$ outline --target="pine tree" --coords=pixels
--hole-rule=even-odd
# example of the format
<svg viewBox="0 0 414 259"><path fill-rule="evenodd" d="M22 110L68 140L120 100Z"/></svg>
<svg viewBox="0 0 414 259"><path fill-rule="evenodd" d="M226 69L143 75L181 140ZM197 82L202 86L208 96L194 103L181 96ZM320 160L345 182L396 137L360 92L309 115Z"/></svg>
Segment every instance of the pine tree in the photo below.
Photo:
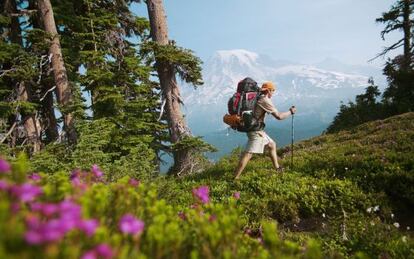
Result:
<svg viewBox="0 0 414 259"><path fill-rule="evenodd" d="M195 85L202 85L201 76L200 60L193 56L191 52L177 47L174 42L169 40L166 16L162 0L148 0L146 1L151 29L151 35L153 42L149 45L153 53L157 72L161 88L162 97L165 107L165 116L168 124L170 139L174 161L173 167L170 172L177 175L191 174L194 170L196 161L195 156L197 148L202 145L199 139L193 139L184 117L181 111L182 100L180 94L180 90L176 78L177 72L185 81L190 82Z"/></svg>
<svg viewBox="0 0 414 259"><path fill-rule="evenodd" d="M414 6L414 0L398 0L391 8L388 12L384 12L381 17L376 19L377 23L383 23L386 25L384 29L381 33L382 40L385 40L385 35L396 30L403 31L403 37L392 45L384 49L378 56L382 56L386 54L390 51L398 48L402 46L404 47L402 65L404 70L410 69L412 62L413 40L412 38L413 22L410 16L413 14Z"/></svg>
<svg viewBox="0 0 414 259"><path fill-rule="evenodd" d="M385 35L396 30L403 31L403 36L400 40L384 50L380 55L384 55L390 51L403 46L403 54L388 60L384 68L384 73L387 77L389 85L384 91L383 102L386 107L386 111L389 116L414 110L414 104L412 100L414 99L414 64L413 53L414 49L412 33L414 29L414 23L411 17L414 9L414 0L399 0L393 5L389 11L382 14L382 16L375 21L386 24L386 26L381 35L384 40Z"/></svg>

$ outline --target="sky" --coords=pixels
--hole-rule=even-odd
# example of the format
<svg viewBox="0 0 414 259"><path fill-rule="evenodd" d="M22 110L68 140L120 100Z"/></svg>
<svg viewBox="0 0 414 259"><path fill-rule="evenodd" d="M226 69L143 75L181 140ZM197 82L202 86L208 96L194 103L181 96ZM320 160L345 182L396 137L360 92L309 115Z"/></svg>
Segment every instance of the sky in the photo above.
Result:
<svg viewBox="0 0 414 259"><path fill-rule="evenodd" d="M288 60L303 63L317 63L326 58L334 58L349 64L381 67L385 60L380 58L368 64L368 60L374 57L386 46L390 45L401 37L402 33L393 33L386 37L386 42L381 39L380 33L384 26L375 22L376 18L380 17L383 12L387 11L396 0L225 0L164 0L167 18L170 39L174 39L179 46L193 50L204 62L218 50L244 49L269 56L277 60ZM132 7L136 14L146 16L146 7L143 3ZM398 51L389 56L395 55Z"/></svg>

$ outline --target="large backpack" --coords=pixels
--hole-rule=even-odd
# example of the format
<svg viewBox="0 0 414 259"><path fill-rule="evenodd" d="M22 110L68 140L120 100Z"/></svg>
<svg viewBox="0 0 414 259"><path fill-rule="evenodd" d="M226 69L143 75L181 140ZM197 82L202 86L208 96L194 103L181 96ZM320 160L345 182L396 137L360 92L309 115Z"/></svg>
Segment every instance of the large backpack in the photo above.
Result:
<svg viewBox="0 0 414 259"><path fill-rule="evenodd" d="M254 119L254 109L258 100L260 96L260 89L255 81L248 77L238 83L237 92L229 99L228 104L228 113L223 117L223 121L231 127L236 130L242 132L246 132L260 130L264 128L264 123L259 123L255 117Z"/></svg>

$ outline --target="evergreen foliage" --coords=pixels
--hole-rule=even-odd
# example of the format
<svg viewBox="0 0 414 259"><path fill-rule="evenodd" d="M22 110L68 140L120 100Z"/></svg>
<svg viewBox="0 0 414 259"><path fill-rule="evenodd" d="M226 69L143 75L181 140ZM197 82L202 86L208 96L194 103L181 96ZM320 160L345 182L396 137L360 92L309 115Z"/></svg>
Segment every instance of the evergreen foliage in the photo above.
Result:
<svg viewBox="0 0 414 259"><path fill-rule="evenodd" d="M340 110L327 130L328 133L337 132L344 129L348 129L352 127L369 121L386 118L395 115L413 111L414 109L414 54L414 46L412 38L412 33L414 29L414 23L411 17L414 11L414 0L398 0L388 11L383 13L381 17L376 19L377 22L385 24L385 27L381 34L382 39L385 40L385 36L394 31L403 31L403 37L391 46L387 47L375 58L385 55L391 51L403 47L404 49L403 54L387 60L382 73L387 77L388 85L383 94L380 102L376 101L380 94L377 87L374 84L371 78L365 93L356 97L356 102L349 102L348 105L341 104Z"/></svg>
<svg viewBox="0 0 414 259"><path fill-rule="evenodd" d="M145 44L142 48L142 53L150 57L152 61L158 60L159 62L168 64L172 66L181 79L187 83L189 83L196 87L203 84L201 70L201 60L194 55L192 51L181 47L176 46L174 43L167 45L161 45L152 41Z"/></svg>
<svg viewBox="0 0 414 259"><path fill-rule="evenodd" d="M34 157L48 157L43 163L42 169L55 169L53 162L46 166L47 161L59 161L62 168L85 165L78 159L98 156L95 162L104 163L109 167L117 161L128 159L134 161L136 168L145 167L151 175L158 167L160 150L169 151L165 144L168 138L165 121L158 119L160 115L160 91L158 83L152 80L153 64L151 57L143 51L149 43L149 23L144 17L138 17L131 13L130 6L134 1L119 1L115 2L82 0L84 1L52 1L57 29L59 34L66 69L74 98L70 104L63 107L57 104L48 50L51 38L42 28L39 16L34 12L25 12L19 20L21 43L12 42L10 32L12 17L3 9L0 22L3 37L0 42L1 86L0 95L1 127L5 141L11 149L7 150L12 157L25 147L28 136L23 127L22 115L34 113L41 121L41 140L44 150ZM188 50L173 48L177 57L175 65L186 80L200 85L201 72L200 67L194 65L200 62L198 58L180 53L190 53ZM55 116L63 113L71 113L75 115L80 144L70 147L61 138L62 119ZM23 81L33 94L28 102L19 100L15 84ZM36 8L36 1L13 1L19 10L32 10ZM63 153L67 159L60 160L59 156ZM193 76L193 66L197 72L197 76ZM145 157L150 160L144 161L138 157ZM100 140L92 144L91 139ZM92 150L97 151L90 157Z"/></svg>
<svg viewBox="0 0 414 259"><path fill-rule="evenodd" d="M392 60L388 61L384 69L384 73L387 77L389 85L385 90L383 96L383 102L387 110L387 113L391 115L400 114L406 112L414 111L414 66L413 68L414 63L412 60L409 69L404 69L402 65L402 56L398 56Z"/></svg>
<svg viewBox="0 0 414 259"><path fill-rule="evenodd" d="M197 86L202 84L200 60L189 50L173 45L161 46L150 40L149 21L143 17L138 17L131 12L130 5L138 1L117 1L113 2L84 0L52 1L53 11L71 91L72 97L69 104L61 105L57 104L56 87L52 73L51 57L48 53L52 38L42 27L42 18L36 10L37 4L36 0L8 1L8 3L15 4L15 12L20 14L19 20L2 6L0 21L1 38L0 62L1 66L0 91L1 130L4 141L10 148L7 152L12 156L25 149L31 156L48 158L42 162L42 169L55 168L54 164L46 165L48 161L59 161L59 157L64 151L67 164L59 163L65 168L84 165L80 160L97 155L96 162L105 163L108 168L118 161L123 161L128 158L135 162L136 168L147 167L150 175L159 168L160 152L175 152L169 143L170 139L165 116L161 116L161 102L162 92L158 83L153 76L156 70L155 57L171 65L177 74L186 82ZM39 138L43 151L36 155L37 150L30 149L29 141L31 137L26 130L25 119L27 115L36 116L39 122ZM71 146L65 141L62 114L72 114L75 118L79 145ZM19 98L17 85L23 82L26 89L30 90L30 98L26 100ZM100 140L92 144L86 138ZM149 161L143 161L137 157L146 157ZM193 139L201 145L200 138ZM95 155L88 154L96 149ZM182 141L181 147L189 141ZM154 164L150 169L146 164ZM55 153L45 154L53 150Z"/></svg>
<svg viewBox="0 0 414 259"><path fill-rule="evenodd" d="M355 102L349 102L346 106L345 104L341 104L339 113L335 117L332 123L327 129L327 133L337 132L341 130L348 129L366 122L385 118L387 116L384 112L383 105L377 101L380 95L379 87L374 84L373 78L369 78L369 86L365 89L365 93L360 95L356 95Z"/></svg>

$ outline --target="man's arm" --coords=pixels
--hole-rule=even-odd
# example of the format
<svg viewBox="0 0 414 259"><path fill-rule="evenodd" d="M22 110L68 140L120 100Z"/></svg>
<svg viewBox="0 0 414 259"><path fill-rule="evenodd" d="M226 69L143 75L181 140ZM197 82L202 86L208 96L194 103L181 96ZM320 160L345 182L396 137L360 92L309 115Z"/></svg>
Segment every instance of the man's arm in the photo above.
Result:
<svg viewBox="0 0 414 259"><path fill-rule="evenodd" d="M296 108L293 106L288 110L290 111L285 112L281 112L275 111L271 113L273 117L274 117L279 120L281 120L285 119L291 115L292 115L296 112Z"/></svg>
<svg viewBox="0 0 414 259"><path fill-rule="evenodd" d="M282 120L290 116L291 114L291 112L289 111L285 112L275 112L271 113L272 116L279 120Z"/></svg>
<svg viewBox="0 0 414 259"><path fill-rule="evenodd" d="M272 116L279 120L282 120L288 117L296 112L296 110L295 106L293 106L286 112L279 112L274 106L270 99L270 98L265 97L260 99L259 100L257 104L265 111L271 114L272 114Z"/></svg>

